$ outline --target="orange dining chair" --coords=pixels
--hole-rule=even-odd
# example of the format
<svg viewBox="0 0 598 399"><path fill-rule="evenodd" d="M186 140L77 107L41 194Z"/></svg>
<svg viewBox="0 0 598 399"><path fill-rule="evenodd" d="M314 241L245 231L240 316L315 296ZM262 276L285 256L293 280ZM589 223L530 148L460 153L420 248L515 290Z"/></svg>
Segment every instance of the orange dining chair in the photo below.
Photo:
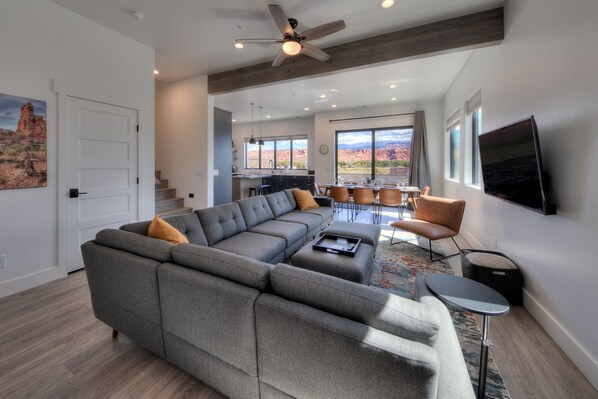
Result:
<svg viewBox="0 0 598 399"><path fill-rule="evenodd" d="M418 197L413 198L413 200L410 196L407 200L409 202L407 203L412 205L411 207L414 209L416 209L418 205L419 197L429 195L430 187L431 186L425 186L425 187ZM415 204L415 206L413 206L413 201Z"/></svg>
<svg viewBox="0 0 598 399"><path fill-rule="evenodd" d="M375 208L375 198L374 193L372 188L368 187L353 187L353 201L356 206L363 205L367 205L369 209L373 204ZM375 222L376 216L375 209L372 213L372 221Z"/></svg>
<svg viewBox="0 0 598 399"><path fill-rule="evenodd" d="M379 191L378 202L378 208L377 223L380 223L381 219L382 208L383 206L390 207L396 207L398 211L398 215L399 219L402 219L402 209L404 206L403 196L399 188L389 188L381 187Z"/></svg>
<svg viewBox="0 0 598 399"><path fill-rule="evenodd" d="M334 200L334 207L337 212L339 210L339 206L344 204L347 212L347 221L353 220L353 208L352 199L350 195L347 187L334 185L330 187L330 198Z"/></svg>

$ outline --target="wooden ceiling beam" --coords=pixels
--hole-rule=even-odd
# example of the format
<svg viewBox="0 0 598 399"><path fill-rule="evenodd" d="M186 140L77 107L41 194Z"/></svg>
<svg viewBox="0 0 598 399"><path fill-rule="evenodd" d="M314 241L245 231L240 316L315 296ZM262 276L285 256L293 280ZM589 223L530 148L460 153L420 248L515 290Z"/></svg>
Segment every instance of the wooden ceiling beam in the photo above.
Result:
<svg viewBox="0 0 598 399"><path fill-rule="evenodd" d="M288 58L283 64L277 67L272 67L270 62L263 63L208 75L208 93L216 94L234 91L289 80L317 76L347 69L388 62L400 59L408 59L498 44L504 39L504 11L502 7L494 9L384 34L324 49L331 57L328 62L321 62L303 55Z"/></svg>

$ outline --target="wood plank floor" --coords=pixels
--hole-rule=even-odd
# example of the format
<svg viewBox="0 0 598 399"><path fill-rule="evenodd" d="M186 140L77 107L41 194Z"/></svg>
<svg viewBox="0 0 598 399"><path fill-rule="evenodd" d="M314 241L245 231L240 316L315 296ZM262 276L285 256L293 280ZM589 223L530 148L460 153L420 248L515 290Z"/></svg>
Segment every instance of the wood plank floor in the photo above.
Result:
<svg viewBox="0 0 598 399"><path fill-rule="evenodd" d="M85 272L79 271L65 278L0 300L0 398L180 398L221 399L223 395L155 355L141 348L121 333L116 341L111 338L111 328L94 318L91 306ZM491 350L513 399L534 398L553 399L598 398L598 393L523 307L515 307L508 315L491 320L491 338L495 345ZM368 212L362 212L357 220L366 223L372 221ZM396 218L396 210L388 213L388 218ZM383 219L384 225L391 219Z"/></svg>

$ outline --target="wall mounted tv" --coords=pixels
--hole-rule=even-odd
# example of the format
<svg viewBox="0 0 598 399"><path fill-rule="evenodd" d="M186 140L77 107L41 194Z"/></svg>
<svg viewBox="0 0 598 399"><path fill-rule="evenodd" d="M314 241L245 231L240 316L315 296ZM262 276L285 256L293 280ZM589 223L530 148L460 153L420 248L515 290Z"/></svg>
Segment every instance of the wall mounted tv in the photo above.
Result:
<svg viewBox="0 0 598 399"><path fill-rule="evenodd" d="M535 119L531 117L479 136L479 145L484 187L486 193L546 215L556 214L556 207L547 201L546 194L546 176L543 170L540 147Z"/></svg>

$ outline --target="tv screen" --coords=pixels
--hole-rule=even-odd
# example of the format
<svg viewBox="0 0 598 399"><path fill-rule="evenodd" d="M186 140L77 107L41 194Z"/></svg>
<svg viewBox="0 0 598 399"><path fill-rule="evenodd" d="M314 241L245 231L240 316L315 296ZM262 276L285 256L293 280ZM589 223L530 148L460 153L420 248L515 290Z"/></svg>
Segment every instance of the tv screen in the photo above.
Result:
<svg viewBox="0 0 598 399"><path fill-rule="evenodd" d="M544 178L537 128L534 117L532 116L523 120L479 136L479 145L483 179L485 193L547 215L556 213L556 208L546 200Z"/></svg>

